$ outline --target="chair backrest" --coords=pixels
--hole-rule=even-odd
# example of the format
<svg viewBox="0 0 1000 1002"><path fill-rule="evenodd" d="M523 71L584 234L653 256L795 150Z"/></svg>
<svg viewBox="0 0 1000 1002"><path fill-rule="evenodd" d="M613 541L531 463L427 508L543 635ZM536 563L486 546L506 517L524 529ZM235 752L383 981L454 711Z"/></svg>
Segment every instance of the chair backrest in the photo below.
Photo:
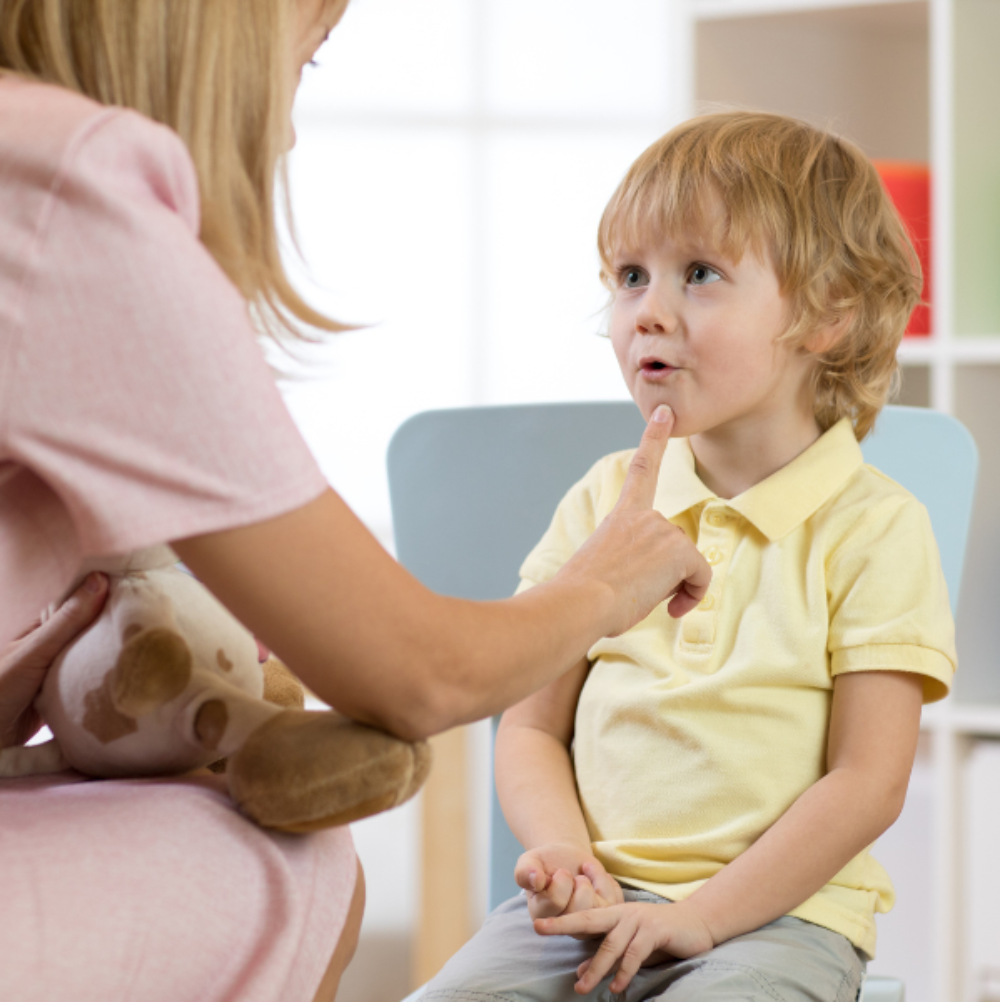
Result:
<svg viewBox="0 0 1000 1002"><path fill-rule="evenodd" d="M399 427L388 450L389 479L397 553L401 563L430 588L449 595L482 600L506 597L517 587L520 563L545 531L562 496L603 455L637 445L645 424L632 402L601 402L472 408L424 412ZM957 603L978 461L976 446L969 432L955 418L922 408L887 407L863 448L866 460L906 487L928 508L941 553L953 611ZM521 849L504 820L494 793L492 799L489 908L514 894L513 867Z"/></svg>

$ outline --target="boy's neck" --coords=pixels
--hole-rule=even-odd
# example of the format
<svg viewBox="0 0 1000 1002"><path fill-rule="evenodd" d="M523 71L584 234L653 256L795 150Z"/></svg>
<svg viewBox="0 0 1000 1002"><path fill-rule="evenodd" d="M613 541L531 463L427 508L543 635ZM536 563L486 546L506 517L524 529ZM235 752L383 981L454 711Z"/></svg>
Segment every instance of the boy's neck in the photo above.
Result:
<svg viewBox="0 0 1000 1002"><path fill-rule="evenodd" d="M748 425L736 424L690 436L689 443L696 461L696 470L701 480L717 497L728 500L743 493L784 467L818 440L822 431L811 413L795 420L770 421L766 419Z"/></svg>

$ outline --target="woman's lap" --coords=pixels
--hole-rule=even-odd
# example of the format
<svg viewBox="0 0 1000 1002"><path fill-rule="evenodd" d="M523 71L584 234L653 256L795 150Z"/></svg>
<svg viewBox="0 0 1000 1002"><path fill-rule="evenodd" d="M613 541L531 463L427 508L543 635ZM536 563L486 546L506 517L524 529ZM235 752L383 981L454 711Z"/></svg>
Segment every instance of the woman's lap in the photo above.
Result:
<svg viewBox="0 0 1000 1002"><path fill-rule="evenodd" d="M309 1002L329 962L347 914L356 878L356 858L348 829L334 829L303 837L262 831L238 814L214 777L151 781L66 782L65 777L0 782L0 923L4 960L0 965L0 998L30 1002L68 997L77 1002L138 999L148 1002L272 1002Z"/></svg>
<svg viewBox="0 0 1000 1002"><path fill-rule="evenodd" d="M864 968L852 945L841 935L787 916L745 936L737 937L696 958L641 969L624 995L616 996L609 991L609 977L587 998L597 1002L626 999L630 1002L662 998L666 1002L723 1002L854 1002ZM578 965L593 954L599 941L580 942L566 937L542 937L535 934L528 916L526 899L521 895L500 905L488 918L482 930L445 967L429 985L419 1002L570 1002L581 999L573 990ZM626 900L663 901L645 892L626 890Z"/></svg>

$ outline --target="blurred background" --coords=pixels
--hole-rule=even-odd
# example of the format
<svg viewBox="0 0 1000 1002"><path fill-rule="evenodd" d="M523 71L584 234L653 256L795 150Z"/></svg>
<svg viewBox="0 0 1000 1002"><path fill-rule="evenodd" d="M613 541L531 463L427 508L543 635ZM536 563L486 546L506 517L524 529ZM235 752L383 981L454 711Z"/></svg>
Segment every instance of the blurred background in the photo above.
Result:
<svg viewBox="0 0 1000 1002"><path fill-rule="evenodd" d="M933 274L934 322L903 345L904 402L956 412L976 434L983 452L983 497L1000 485L1000 469L990 440L1000 415L1000 126L993 106L1000 91L999 0L437 0L353 0L342 22L306 73L294 113L298 140L288 168L302 259L289 250L289 268L312 303L360 329L276 357L289 407L330 480L390 552L393 544L384 455L392 433L409 415L433 408L535 401L627 398L608 342L600 336L605 293L597 278L596 227L605 202L636 155L678 120L721 103L790 113L845 133L886 166L923 177L924 210L911 219ZM928 718L907 809L878 854L896 878L900 905L880 923L880 969L905 978L910 1002L985 1002L1000 999L1000 876L980 861L1000 834L1000 755L1000 674L994 668L999 629L991 607L1000 584L1000 520L980 501L959 628L963 671L960 705ZM368 906L359 953L340 990L342 1002L396 1002L433 972L485 916L490 737L485 723L445 737L450 770L418 801L352 827L368 880Z"/></svg>

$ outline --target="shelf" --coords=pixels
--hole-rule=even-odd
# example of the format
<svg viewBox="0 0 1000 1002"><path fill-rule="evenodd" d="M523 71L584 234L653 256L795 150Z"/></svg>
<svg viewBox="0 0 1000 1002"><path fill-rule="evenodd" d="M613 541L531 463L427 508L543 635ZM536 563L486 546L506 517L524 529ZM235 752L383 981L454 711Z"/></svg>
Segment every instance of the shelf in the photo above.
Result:
<svg viewBox="0 0 1000 1002"><path fill-rule="evenodd" d="M995 738L1000 738L1000 704L984 704L978 705L958 703L948 700L941 704L936 704L924 709L920 728L927 733L942 733Z"/></svg>
<svg viewBox="0 0 1000 1002"><path fill-rule="evenodd" d="M898 357L901 364L931 364L937 362L950 362L954 364L1000 363L1000 335L984 335L980 336L966 336L949 340L933 338L906 338L899 349Z"/></svg>
<svg viewBox="0 0 1000 1002"><path fill-rule="evenodd" d="M886 9L897 8L915 8L927 5L919 0L879 0L874 3L870 0L696 0L692 5L694 20L699 21L796 14L834 14L844 11L864 10L863 16L870 20L884 21ZM914 10L908 16L918 16Z"/></svg>
<svg viewBox="0 0 1000 1002"><path fill-rule="evenodd" d="M901 365L914 364L929 364L942 358L945 349L943 343L930 338L908 338L903 341L897 353L897 357Z"/></svg>
<svg viewBox="0 0 1000 1002"><path fill-rule="evenodd" d="M874 159L931 162L929 98L930 93L928 3L924 0L895 0L887 4L835 4L781 0L700 0L695 5L695 59L694 92L696 111L735 104L798 118L849 137Z"/></svg>

